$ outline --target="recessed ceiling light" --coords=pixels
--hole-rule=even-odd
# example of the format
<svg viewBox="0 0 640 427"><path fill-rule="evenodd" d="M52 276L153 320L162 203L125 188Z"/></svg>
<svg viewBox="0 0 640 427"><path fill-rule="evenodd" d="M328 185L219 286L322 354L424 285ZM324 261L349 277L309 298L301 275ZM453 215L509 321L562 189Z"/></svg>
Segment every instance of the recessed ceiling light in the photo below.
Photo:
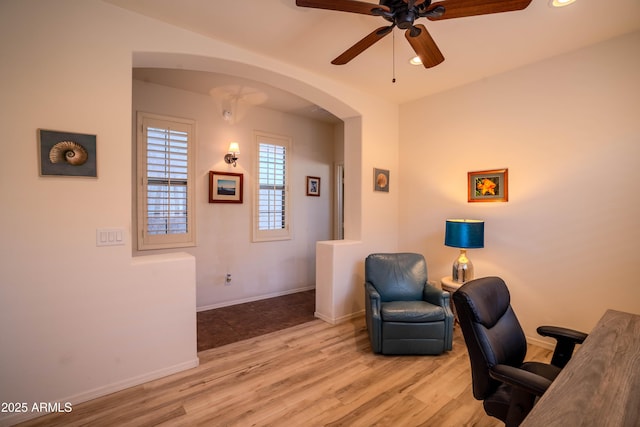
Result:
<svg viewBox="0 0 640 427"><path fill-rule="evenodd" d="M575 2L575 0L550 0L550 5L554 7L562 7L566 6Z"/></svg>
<svg viewBox="0 0 640 427"><path fill-rule="evenodd" d="M421 59L417 56L414 57L409 60L409 61L411 65L422 65L422 63Z"/></svg>

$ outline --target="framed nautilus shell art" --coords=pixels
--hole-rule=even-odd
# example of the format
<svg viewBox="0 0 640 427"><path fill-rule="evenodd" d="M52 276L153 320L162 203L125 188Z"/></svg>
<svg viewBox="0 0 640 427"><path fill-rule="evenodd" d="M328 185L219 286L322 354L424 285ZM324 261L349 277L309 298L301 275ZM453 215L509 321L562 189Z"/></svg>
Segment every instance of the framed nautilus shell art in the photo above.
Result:
<svg viewBox="0 0 640 427"><path fill-rule="evenodd" d="M40 176L74 176L97 177L96 151L96 135L84 134L39 129L39 136L40 160Z"/></svg>
<svg viewBox="0 0 640 427"><path fill-rule="evenodd" d="M374 190L376 191L389 192L389 170L383 169L374 168Z"/></svg>

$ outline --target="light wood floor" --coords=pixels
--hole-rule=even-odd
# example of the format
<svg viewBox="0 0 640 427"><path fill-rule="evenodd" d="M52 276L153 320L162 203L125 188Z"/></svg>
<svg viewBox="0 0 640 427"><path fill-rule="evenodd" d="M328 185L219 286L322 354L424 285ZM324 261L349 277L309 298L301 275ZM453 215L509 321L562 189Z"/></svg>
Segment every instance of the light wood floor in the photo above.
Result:
<svg viewBox="0 0 640 427"><path fill-rule="evenodd" d="M438 426L502 426L502 422L484 415L481 402L472 398L469 361L459 327L454 330L454 350L442 356L382 356L371 353L363 317L338 325L333 325L317 320L274 333L201 352L199 367L75 406L70 414L53 414L23 423L32 426L126 426L197 426ZM550 360L550 352L545 349L531 347L527 359Z"/></svg>

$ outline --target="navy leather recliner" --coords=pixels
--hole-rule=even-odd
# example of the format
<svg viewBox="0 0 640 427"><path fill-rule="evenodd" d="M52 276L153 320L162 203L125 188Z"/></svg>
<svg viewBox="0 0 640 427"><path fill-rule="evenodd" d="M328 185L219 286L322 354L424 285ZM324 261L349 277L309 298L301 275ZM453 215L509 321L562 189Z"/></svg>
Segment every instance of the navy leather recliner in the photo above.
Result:
<svg viewBox="0 0 640 427"><path fill-rule="evenodd" d="M427 283L427 266L423 255L414 253L379 253L369 255L365 261L365 306L367 327L372 349L375 353L390 354L427 354L436 355L452 349L453 327L453 314L450 307L450 294Z"/></svg>

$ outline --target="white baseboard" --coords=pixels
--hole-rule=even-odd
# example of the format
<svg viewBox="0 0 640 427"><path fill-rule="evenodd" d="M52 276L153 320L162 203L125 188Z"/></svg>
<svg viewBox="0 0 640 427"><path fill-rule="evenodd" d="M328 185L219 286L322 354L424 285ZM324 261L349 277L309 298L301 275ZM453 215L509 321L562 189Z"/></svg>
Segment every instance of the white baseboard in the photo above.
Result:
<svg viewBox="0 0 640 427"><path fill-rule="evenodd" d="M210 305L197 307L196 310L198 312L210 310L229 306L267 299L291 294L301 292L307 291L315 289L315 286L309 286L307 287L297 288L295 289L284 291L261 295L238 300L228 301L222 303L218 303Z"/></svg>
<svg viewBox="0 0 640 427"><path fill-rule="evenodd" d="M314 316L328 323L335 325L364 315L365 311L361 309L361 311L342 316L336 318L332 318L316 311L314 314Z"/></svg>
<svg viewBox="0 0 640 427"><path fill-rule="evenodd" d="M71 403L71 405L75 405L100 397L164 377L186 370L197 367L200 359L196 358L191 360L175 365L164 368L103 386L61 399L52 399L51 402L58 402ZM6 417L0 416L0 426L11 426L27 420L46 415L48 412L26 412L11 414Z"/></svg>
<svg viewBox="0 0 640 427"><path fill-rule="evenodd" d="M550 342L536 337L526 337L527 342L534 345L550 350L554 350L555 346L554 342Z"/></svg>

